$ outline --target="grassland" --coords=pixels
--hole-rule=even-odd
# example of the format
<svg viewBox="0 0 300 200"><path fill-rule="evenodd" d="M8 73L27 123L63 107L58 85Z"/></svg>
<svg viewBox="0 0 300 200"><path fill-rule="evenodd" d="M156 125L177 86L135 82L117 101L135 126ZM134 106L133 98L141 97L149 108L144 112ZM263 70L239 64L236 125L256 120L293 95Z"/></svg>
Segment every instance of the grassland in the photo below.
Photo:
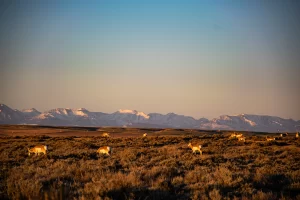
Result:
<svg viewBox="0 0 300 200"><path fill-rule="evenodd" d="M258 199L300 199L300 140L295 138L294 135L269 142L265 142L266 133L243 133L247 137L246 142L240 142L235 139L229 139L228 135L232 132L221 132L175 129L140 129L106 128L33 127L27 126L0 126L0 199L127 199L149 200L154 199ZM27 148L40 144L48 145L49 150L47 156L28 156ZM97 154L95 153L99 146L110 145L113 150L111 157ZM195 154L186 146L190 142L202 145L203 155ZM111 132L112 138L104 138L100 136L102 132ZM142 138L141 135L145 132L149 133L147 138Z"/></svg>

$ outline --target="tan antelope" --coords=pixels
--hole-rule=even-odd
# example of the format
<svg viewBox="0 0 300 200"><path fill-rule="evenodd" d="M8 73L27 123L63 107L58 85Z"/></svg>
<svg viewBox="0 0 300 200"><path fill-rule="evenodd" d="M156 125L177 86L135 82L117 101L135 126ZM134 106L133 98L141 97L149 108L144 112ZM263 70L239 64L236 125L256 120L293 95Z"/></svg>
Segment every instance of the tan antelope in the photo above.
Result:
<svg viewBox="0 0 300 200"><path fill-rule="evenodd" d="M288 135L288 133L284 133L280 134L280 137L287 137Z"/></svg>
<svg viewBox="0 0 300 200"><path fill-rule="evenodd" d="M112 153L112 148L108 146L102 146L104 147L100 147L97 151L97 153L101 154L105 154L111 156L110 154Z"/></svg>
<svg viewBox="0 0 300 200"><path fill-rule="evenodd" d="M103 137L109 138L110 136L110 134L105 132L105 133L102 134L102 138Z"/></svg>
<svg viewBox="0 0 300 200"><path fill-rule="evenodd" d="M243 137L243 134L238 134L234 132L234 133L230 135L230 138L238 138Z"/></svg>
<svg viewBox="0 0 300 200"><path fill-rule="evenodd" d="M275 137L270 137L272 138L266 137L266 140L269 141L275 141Z"/></svg>
<svg viewBox="0 0 300 200"><path fill-rule="evenodd" d="M42 154L46 155L47 149L48 149L46 145L39 145L37 146L36 146L30 149L28 147L28 155L30 156L31 153L35 153L33 154L38 155L41 153L44 153Z"/></svg>
<svg viewBox="0 0 300 200"><path fill-rule="evenodd" d="M143 138L147 137L147 133L144 133L143 136Z"/></svg>
<svg viewBox="0 0 300 200"><path fill-rule="evenodd" d="M235 132L231 134L229 138L235 138L236 137L236 133Z"/></svg>
<svg viewBox="0 0 300 200"><path fill-rule="evenodd" d="M244 137L240 137L239 136L238 141L243 141L244 143L246 138Z"/></svg>
<svg viewBox="0 0 300 200"><path fill-rule="evenodd" d="M202 155L202 151L201 150L202 146L201 145L195 146L197 145L192 145L191 142L188 144L188 148L189 147L192 149L193 153L197 153L197 150L200 154L201 155Z"/></svg>
<svg viewBox="0 0 300 200"><path fill-rule="evenodd" d="M296 138L299 138L299 133L297 132L296 134Z"/></svg>

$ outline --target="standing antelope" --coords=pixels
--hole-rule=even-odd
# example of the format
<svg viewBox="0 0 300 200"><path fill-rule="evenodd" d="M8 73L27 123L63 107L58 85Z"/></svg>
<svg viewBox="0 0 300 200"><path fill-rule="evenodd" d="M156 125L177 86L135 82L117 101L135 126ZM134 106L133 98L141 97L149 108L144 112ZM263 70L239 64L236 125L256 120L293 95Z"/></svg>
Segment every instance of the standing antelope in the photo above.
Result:
<svg viewBox="0 0 300 200"><path fill-rule="evenodd" d="M106 137L106 138L110 137L109 133L106 133L106 132L102 134L102 137Z"/></svg>
<svg viewBox="0 0 300 200"><path fill-rule="evenodd" d="M100 147L97 151L97 153L101 154L105 154L110 156L110 155L112 152L112 148L108 146L102 146L104 147Z"/></svg>
<svg viewBox="0 0 300 200"><path fill-rule="evenodd" d="M195 146L191 144L191 141L188 145L188 147L190 147L192 149L193 153L197 153L197 150L202 156L202 151L201 150L202 146L201 145Z"/></svg>
<svg viewBox="0 0 300 200"><path fill-rule="evenodd" d="M288 136L288 133L284 133L280 134L281 137L285 137Z"/></svg>
<svg viewBox="0 0 300 200"><path fill-rule="evenodd" d="M37 155L40 155L38 154L42 153L46 155L47 149L48 149L46 145L40 145L36 146L30 149L28 147L28 155L30 156L31 153L33 153Z"/></svg>
<svg viewBox="0 0 300 200"><path fill-rule="evenodd" d="M270 138L266 137L266 140L269 141L275 141L275 137Z"/></svg>
<svg viewBox="0 0 300 200"><path fill-rule="evenodd" d="M231 134L229 138L235 138L236 137L236 133L235 132Z"/></svg>
<svg viewBox="0 0 300 200"><path fill-rule="evenodd" d="M147 137L147 133L144 133L143 136L143 138Z"/></svg>
<svg viewBox="0 0 300 200"><path fill-rule="evenodd" d="M296 134L296 138L299 138L299 133L297 132Z"/></svg>
<svg viewBox="0 0 300 200"><path fill-rule="evenodd" d="M229 138L239 138L243 137L243 134L236 134L235 132L229 136L231 137Z"/></svg>

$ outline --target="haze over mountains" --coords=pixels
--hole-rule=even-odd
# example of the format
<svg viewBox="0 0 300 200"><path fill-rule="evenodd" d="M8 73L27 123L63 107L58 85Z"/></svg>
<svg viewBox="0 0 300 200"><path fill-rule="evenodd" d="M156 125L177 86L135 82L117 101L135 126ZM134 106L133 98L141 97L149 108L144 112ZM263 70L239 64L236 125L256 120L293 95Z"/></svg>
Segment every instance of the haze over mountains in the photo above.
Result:
<svg viewBox="0 0 300 200"><path fill-rule="evenodd" d="M273 132L292 132L299 131L300 127L300 120L296 121L292 119L285 119L274 116L258 115L242 114L233 116L225 115L209 120L205 118L195 119L189 116L180 115L173 113L169 113L165 115L157 113L151 113L147 114L134 110L120 110L110 114L101 112L91 112L83 108L76 109L64 108L58 108L43 112L40 112L33 108L20 111L9 107L3 104L0 104L0 124L33 124L59 126L111 126L157 128L188 128L195 129L218 130L231 130L250 131Z"/></svg>

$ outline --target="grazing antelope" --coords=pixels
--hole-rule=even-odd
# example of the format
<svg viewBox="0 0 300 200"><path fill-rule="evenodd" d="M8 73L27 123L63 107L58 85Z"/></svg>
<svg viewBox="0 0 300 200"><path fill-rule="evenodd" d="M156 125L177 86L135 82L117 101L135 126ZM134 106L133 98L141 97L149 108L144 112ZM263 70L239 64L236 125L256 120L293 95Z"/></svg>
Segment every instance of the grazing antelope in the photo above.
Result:
<svg viewBox="0 0 300 200"><path fill-rule="evenodd" d="M266 137L266 140L269 141L275 141L275 137L270 138Z"/></svg>
<svg viewBox="0 0 300 200"><path fill-rule="evenodd" d="M102 146L104 147L100 147L97 151L97 153L101 154L105 154L110 156L110 155L112 152L112 148L108 146Z"/></svg>
<svg viewBox="0 0 300 200"><path fill-rule="evenodd" d="M106 132L102 134L102 137L106 137L106 138L110 137L109 133L106 133Z"/></svg>
<svg viewBox="0 0 300 200"><path fill-rule="evenodd" d="M238 141L243 141L244 143L246 138L244 137L240 137L239 136Z"/></svg>
<svg viewBox="0 0 300 200"><path fill-rule="evenodd" d="M143 136L143 138L147 137L147 133L144 133Z"/></svg>
<svg viewBox="0 0 300 200"><path fill-rule="evenodd" d="M235 133L231 134L230 138L239 138L243 137L243 134L237 134L234 132Z"/></svg>
<svg viewBox="0 0 300 200"><path fill-rule="evenodd" d="M297 132L296 134L296 138L299 138L299 133Z"/></svg>
<svg viewBox="0 0 300 200"><path fill-rule="evenodd" d="M195 146L191 144L191 141L188 145L188 147L190 147L192 149L193 153L197 153L197 150L202 156L202 151L201 150L202 146L201 145Z"/></svg>
<svg viewBox="0 0 300 200"><path fill-rule="evenodd" d="M36 146L30 149L28 147L28 155L30 156L31 153L33 153L37 155L40 155L38 154L42 153L46 155L47 149L48 149L46 145L40 145Z"/></svg>
<svg viewBox="0 0 300 200"><path fill-rule="evenodd" d="M236 133L235 132L231 134L229 138L235 138L236 137Z"/></svg>
<svg viewBox="0 0 300 200"><path fill-rule="evenodd" d="M288 133L284 133L280 134L281 137L285 137L288 136Z"/></svg>

